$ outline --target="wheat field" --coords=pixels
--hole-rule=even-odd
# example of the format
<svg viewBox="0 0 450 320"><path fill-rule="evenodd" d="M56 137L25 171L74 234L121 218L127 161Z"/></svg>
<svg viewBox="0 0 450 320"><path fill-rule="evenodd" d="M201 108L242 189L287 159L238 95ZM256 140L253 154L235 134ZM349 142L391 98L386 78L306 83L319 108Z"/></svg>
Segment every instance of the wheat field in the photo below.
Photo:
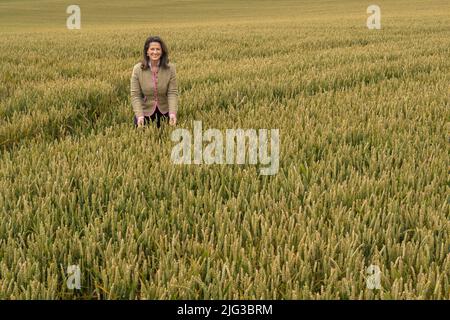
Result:
<svg viewBox="0 0 450 320"><path fill-rule="evenodd" d="M0 299L450 299L450 222L449 199L450 3L445 0L380 1L382 29L370 31L366 26L368 2L352 0L210 1L77 1L81 9L81 30L66 29L68 1L49 0L37 2L25 1L0 1ZM176 64L179 95L178 128L192 129L194 120L202 121L204 128L276 128L280 130L280 163L277 175L261 176L256 165L174 165L170 160L172 127L134 129L130 95L130 78L133 65L140 60L145 38L157 34L168 43L170 61ZM66 285L68 265L80 266L81 290L71 290ZM379 266L381 287L374 289L367 287L368 266Z"/></svg>

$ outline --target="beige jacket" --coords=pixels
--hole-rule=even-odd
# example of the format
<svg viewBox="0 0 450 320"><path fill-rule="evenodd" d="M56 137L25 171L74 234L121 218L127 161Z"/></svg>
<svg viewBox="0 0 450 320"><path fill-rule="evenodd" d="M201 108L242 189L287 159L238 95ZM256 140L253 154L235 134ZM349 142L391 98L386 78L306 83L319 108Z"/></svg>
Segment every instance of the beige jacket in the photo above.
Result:
<svg viewBox="0 0 450 320"><path fill-rule="evenodd" d="M141 63L139 63L134 66L131 78L131 100L134 113L136 117L145 116L150 116L155 111L154 102L154 85L152 79L152 74L150 68L146 70L141 70ZM158 73L158 109L164 114L168 112L176 115L178 108L178 93L176 79L176 72L175 65L169 63L167 69L160 67Z"/></svg>

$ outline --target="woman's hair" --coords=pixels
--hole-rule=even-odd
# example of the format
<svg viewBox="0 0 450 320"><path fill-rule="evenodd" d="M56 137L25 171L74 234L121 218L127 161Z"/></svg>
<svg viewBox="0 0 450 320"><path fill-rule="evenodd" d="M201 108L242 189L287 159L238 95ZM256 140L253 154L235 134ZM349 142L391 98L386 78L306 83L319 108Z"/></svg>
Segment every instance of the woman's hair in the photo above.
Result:
<svg viewBox="0 0 450 320"><path fill-rule="evenodd" d="M141 69L145 70L149 68L149 65L150 59L147 54L150 44L150 43L155 42L159 43L161 45L162 53L160 59L160 67L167 68L168 68L169 59L168 58L168 50L166 45L162 39L158 36L151 36L146 39L143 51L143 59L141 63Z"/></svg>

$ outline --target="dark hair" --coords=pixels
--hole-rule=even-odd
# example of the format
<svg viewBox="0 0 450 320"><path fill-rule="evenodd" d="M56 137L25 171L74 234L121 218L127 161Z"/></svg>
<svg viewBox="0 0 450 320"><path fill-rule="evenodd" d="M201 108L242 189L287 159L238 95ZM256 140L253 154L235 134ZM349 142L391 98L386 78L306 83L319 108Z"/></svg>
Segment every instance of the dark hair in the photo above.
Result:
<svg viewBox="0 0 450 320"><path fill-rule="evenodd" d="M155 42L159 43L161 45L162 53L160 59L160 67L167 68L168 68L169 59L168 58L168 50L166 45L162 39L158 36L151 36L146 39L143 51L143 59L141 62L141 69L145 70L149 68L149 62L150 60L147 54L148 48L149 50L150 43Z"/></svg>

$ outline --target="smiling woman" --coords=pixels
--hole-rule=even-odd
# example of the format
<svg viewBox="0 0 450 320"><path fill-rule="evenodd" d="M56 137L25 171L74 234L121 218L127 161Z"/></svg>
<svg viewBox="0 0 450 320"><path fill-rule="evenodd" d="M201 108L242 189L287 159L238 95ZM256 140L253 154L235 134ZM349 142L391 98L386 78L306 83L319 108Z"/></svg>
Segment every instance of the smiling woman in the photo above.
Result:
<svg viewBox="0 0 450 320"><path fill-rule="evenodd" d="M177 119L176 115L177 111L178 93L176 79L176 73L175 66L169 62L167 46L161 38L157 36L150 36L145 42L143 53L143 60L134 66L131 79L131 98L134 114L134 123L136 127L141 127L147 124L151 121L156 122L158 129L160 126L161 119L165 120L170 118L170 124L175 126Z"/></svg>

